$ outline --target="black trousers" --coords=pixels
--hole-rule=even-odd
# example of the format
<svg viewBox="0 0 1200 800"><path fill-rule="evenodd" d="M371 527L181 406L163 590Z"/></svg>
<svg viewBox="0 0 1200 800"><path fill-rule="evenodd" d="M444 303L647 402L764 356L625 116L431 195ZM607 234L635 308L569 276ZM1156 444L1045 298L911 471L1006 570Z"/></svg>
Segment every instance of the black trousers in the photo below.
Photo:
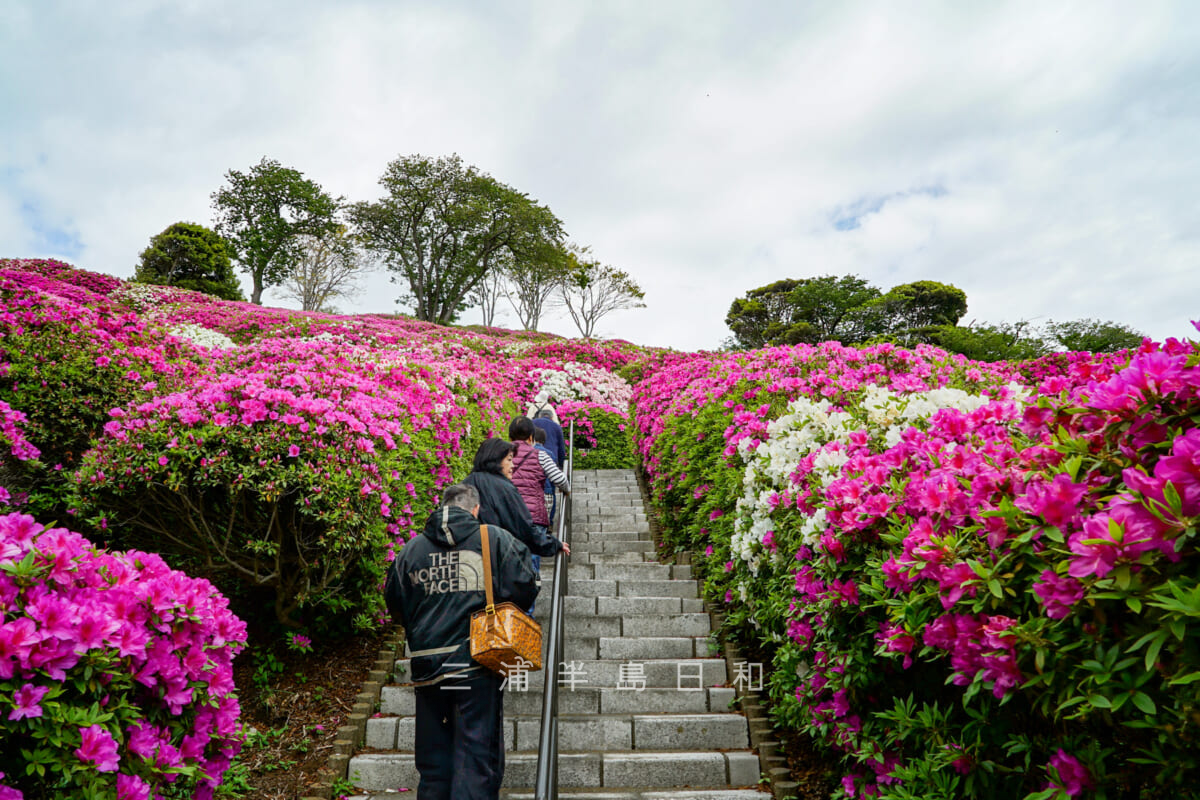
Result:
<svg viewBox="0 0 1200 800"><path fill-rule="evenodd" d="M416 689L415 764L420 775L417 800L497 800L504 770L503 709L502 677L484 668L467 676Z"/></svg>

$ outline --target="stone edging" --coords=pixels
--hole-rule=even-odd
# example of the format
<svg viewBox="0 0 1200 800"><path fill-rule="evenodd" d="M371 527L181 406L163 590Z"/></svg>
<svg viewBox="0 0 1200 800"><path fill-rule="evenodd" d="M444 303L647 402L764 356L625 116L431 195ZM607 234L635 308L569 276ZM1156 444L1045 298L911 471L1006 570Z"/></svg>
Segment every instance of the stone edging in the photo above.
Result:
<svg viewBox="0 0 1200 800"><path fill-rule="evenodd" d="M349 762L352 755L364 742L367 721L373 714L380 700L382 688L391 678L403 641L400 628L394 628L386 637L378 656L356 696L345 726L339 727L327 765L321 770L319 781L308 789L308 793L300 800L333 800L333 782L347 779Z"/></svg>
<svg viewBox="0 0 1200 800"><path fill-rule="evenodd" d="M762 772L769 779L771 791L776 800L797 797L800 785L793 780L780 744L775 737L775 731L767 715L759 692L750 692L746 686L733 685L741 709L748 721L751 748L758 751ZM634 468L655 545L655 556L661 556L662 528L653 512L645 476L640 468ZM725 641L723 649L728 675L736 674L736 662L746 663L748 659L744 657L732 642ZM709 614L713 631L720 631L724 620L724 614L707 600L703 600L705 611ZM676 553L675 564L691 564L691 552Z"/></svg>

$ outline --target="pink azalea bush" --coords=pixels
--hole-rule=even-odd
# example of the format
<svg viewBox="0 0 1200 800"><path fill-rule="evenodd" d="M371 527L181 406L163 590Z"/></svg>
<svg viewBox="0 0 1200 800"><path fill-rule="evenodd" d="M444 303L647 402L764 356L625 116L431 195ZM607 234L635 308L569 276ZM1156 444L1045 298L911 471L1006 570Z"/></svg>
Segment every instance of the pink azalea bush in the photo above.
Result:
<svg viewBox="0 0 1200 800"><path fill-rule="evenodd" d="M103 526L115 542L189 556L207 575L250 576L254 586L269 589L276 619L285 625L330 624L357 616L359 628L371 625L382 600L374 589L382 574L383 554L406 541L435 497L472 454L469 426L482 427L431 372L407 361L380 362L374 353L324 342L266 339L217 358L185 389L110 412L113 417L76 474L75 506L97 527Z"/></svg>
<svg viewBox="0 0 1200 800"><path fill-rule="evenodd" d="M22 464L9 463L0 478L8 494L25 496L31 510L52 519L64 515L70 473L108 419L109 407L187 379L200 368L189 348L107 300L107 294L82 287L104 288L117 279L79 278L70 284L61 278L77 273L59 262L19 262L0 260L0 402L23 417L19 423L22 439L39 454L37 459L17 457ZM26 272L15 268L18 264L35 271ZM59 276L48 278L36 269Z"/></svg>
<svg viewBox="0 0 1200 800"><path fill-rule="evenodd" d="M46 528L26 514L0 515L0 742L0 796L9 799L107 797L147 800L152 796L210 798L240 745L237 698L233 694L232 661L245 642L245 625L229 612L227 601L208 583L169 569L158 555L133 551L117 553L100 550L78 534L63 528Z"/></svg>
<svg viewBox="0 0 1200 800"><path fill-rule="evenodd" d="M1200 658L1192 648L1196 579L1195 522L1200 510L1197 356L1193 345L1172 341L1119 359L1072 356L1024 365L974 364L931 348L783 348L724 356L702 354L651 375L635 391L636 443L653 480L672 544L698 552L708 596L727 605L728 630L773 662L771 689L777 722L840 755L845 770L840 793L850 797L1075 797L1106 787L1109 797L1174 796L1198 780L1192 742Z"/></svg>

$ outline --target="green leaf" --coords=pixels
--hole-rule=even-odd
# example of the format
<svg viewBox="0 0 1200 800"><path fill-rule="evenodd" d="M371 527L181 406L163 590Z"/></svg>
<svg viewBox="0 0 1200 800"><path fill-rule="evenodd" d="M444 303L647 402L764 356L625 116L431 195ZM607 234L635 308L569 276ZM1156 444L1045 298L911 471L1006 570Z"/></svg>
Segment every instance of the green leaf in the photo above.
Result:
<svg viewBox="0 0 1200 800"><path fill-rule="evenodd" d="M1164 482L1163 490L1164 498L1170 508L1176 516L1182 516L1182 505L1180 496L1177 490L1170 481Z"/></svg>
<svg viewBox="0 0 1200 800"><path fill-rule="evenodd" d="M1175 679L1169 681L1169 685L1184 685L1193 683L1200 680L1200 671L1196 671Z"/></svg>
<svg viewBox="0 0 1200 800"><path fill-rule="evenodd" d="M1132 697L1132 701L1135 706L1146 714L1156 714L1156 707L1152 699L1144 693L1140 692L1136 692Z"/></svg>
<svg viewBox="0 0 1200 800"><path fill-rule="evenodd" d="M1145 655L1144 664L1147 671L1152 670L1162 647L1166 640L1166 631L1160 630L1155 633L1155 637Z"/></svg>

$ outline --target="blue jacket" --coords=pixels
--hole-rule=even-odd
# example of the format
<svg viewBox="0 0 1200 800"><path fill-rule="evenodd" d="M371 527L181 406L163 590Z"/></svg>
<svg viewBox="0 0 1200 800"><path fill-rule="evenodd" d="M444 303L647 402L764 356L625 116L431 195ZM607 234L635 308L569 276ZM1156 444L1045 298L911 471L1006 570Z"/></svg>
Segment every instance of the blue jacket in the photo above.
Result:
<svg viewBox="0 0 1200 800"><path fill-rule="evenodd" d="M564 433L560 425L550 418L536 417L532 420L534 425L546 432L546 441L545 446L559 468L562 469L566 458L566 450Z"/></svg>

